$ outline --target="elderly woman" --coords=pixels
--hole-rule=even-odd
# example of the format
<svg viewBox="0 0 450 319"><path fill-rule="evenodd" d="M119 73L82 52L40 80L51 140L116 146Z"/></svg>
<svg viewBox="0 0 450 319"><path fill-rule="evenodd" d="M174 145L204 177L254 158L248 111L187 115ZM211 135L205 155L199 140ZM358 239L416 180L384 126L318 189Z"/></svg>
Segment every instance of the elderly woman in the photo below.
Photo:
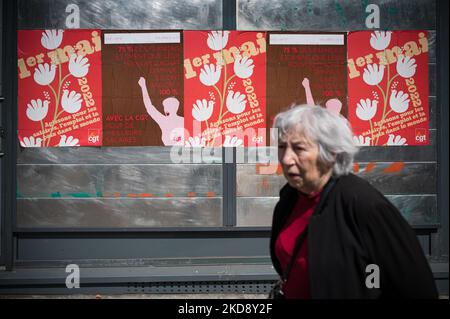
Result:
<svg viewBox="0 0 450 319"><path fill-rule="evenodd" d="M377 190L366 181L350 173L357 148L353 143L351 127L345 118L322 107L305 105L293 107L277 115L273 122L279 145L278 155L287 183L280 191L280 199L274 210L270 247L273 265L282 279L281 295L287 298L437 298L437 291L430 268L414 232L395 207Z"/></svg>

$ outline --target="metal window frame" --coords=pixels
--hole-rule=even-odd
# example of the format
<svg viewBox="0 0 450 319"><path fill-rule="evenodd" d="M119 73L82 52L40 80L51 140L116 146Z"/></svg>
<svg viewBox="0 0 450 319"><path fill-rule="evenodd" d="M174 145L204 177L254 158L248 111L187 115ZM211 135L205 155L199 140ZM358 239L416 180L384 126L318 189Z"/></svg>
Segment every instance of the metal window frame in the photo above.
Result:
<svg viewBox="0 0 450 319"><path fill-rule="evenodd" d="M438 116L437 123L439 128L437 131L437 172L438 176L437 180L438 184L437 187L438 201L437 206L440 213L440 220L442 227L440 231L441 238L438 244L439 245L440 253L447 256L447 262L448 264L449 242L449 199L448 195L449 187L449 126L449 92L447 86L449 82L449 23L448 19L449 3L447 0L437 0L436 11L437 22L436 35L437 42L436 55L436 62L439 67L437 69L437 102Z"/></svg>
<svg viewBox="0 0 450 319"><path fill-rule="evenodd" d="M16 189L16 169L17 155L15 149L17 138L17 70L15 61L17 60L17 1L3 1L3 6L2 10L3 18L3 56L2 63L3 95L5 99L2 103L2 125L4 129L5 139L3 146L4 155L1 160L2 184L2 189L1 212L3 216L2 225L2 237L3 235L1 255L6 270L12 270L14 261L14 245L13 228L16 209L15 193Z"/></svg>
<svg viewBox="0 0 450 319"><path fill-rule="evenodd" d="M2 161L3 174L2 179L2 210L4 218L2 222L2 252L0 262L4 264L7 270L12 270L17 259L17 245L20 238L32 236L55 238L61 238L67 236L79 238L99 238L107 237L121 238L125 237L164 238L170 237L180 238L200 236L204 238L227 237L241 238L245 236L254 237L268 236L270 228L266 227L243 227L235 228L236 222L236 148L223 149L224 153L232 154L232 161L223 159L222 167L223 199L223 227L172 227L142 228L21 228L16 226L16 199L15 192L17 181L16 171L17 157L16 147L17 143L17 70L14 63L8 63L8 61L17 61L17 32L18 0L4 2L3 15L4 34L3 41L3 46L5 53L3 57L3 79L13 77L13 81L6 81L4 88L5 102L3 106L3 122L6 134L5 155ZM223 0L222 5L222 30L236 30L237 5L236 0Z"/></svg>

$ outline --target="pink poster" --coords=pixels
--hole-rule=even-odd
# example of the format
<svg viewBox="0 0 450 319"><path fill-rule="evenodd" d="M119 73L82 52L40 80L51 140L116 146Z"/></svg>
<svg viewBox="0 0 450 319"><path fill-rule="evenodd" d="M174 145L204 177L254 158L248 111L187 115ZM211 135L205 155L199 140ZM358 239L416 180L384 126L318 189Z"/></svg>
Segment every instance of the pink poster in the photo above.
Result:
<svg viewBox="0 0 450 319"><path fill-rule="evenodd" d="M354 138L358 145L368 146L429 145L428 66L428 47L427 32L422 30L415 31L362 31L348 33L348 92L349 118L355 135Z"/></svg>
<svg viewBox="0 0 450 319"><path fill-rule="evenodd" d="M98 146L102 146L102 108L101 91L102 87L101 68L101 30L18 30L18 121L20 146L25 147Z"/></svg>

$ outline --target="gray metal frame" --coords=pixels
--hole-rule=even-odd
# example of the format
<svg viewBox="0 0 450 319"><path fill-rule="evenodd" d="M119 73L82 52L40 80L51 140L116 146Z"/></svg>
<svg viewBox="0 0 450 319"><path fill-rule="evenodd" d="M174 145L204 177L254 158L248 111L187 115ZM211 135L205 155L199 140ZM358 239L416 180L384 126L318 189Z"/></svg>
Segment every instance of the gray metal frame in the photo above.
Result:
<svg viewBox="0 0 450 319"><path fill-rule="evenodd" d="M4 100L2 89L3 77L3 73L0 76L0 163L2 162L2 157L4 156L3 147L5 135L4 133L1 109L3 108L2 104ZM0 72L3 72L3 56L3 33L4 27L3 22L3 2L0 2L0 11L2 14L0 14L0 37L1 41L0 48ZM4 258L2 238L3 230L4 232L3 225L3 220L1 208L2 202L2 197L0 197L0 267L2 267L4 263ZM0 179L2 175L2 165L0 164ZM0 184L0 194L2 194L2 184Z"/></svg>
<svg viewBox="0 0 450 319"><path fill-rule="evenodd" d="M222 294L227 293L244 294L256 294L260 298L265 298L276 280L245 280L223 281L215 280L195 282L191 281L183 281L177 282L169 281L152 283L148 282L131 281L134 279L129 279L129 281L111 283L100 285L96 283L82 285L79 289L73 289L68 293L79 294L89 294L96 295L100 293L105 294L183 294L187 293L192 294ZM68 290L62 283L42 286L32 288L33 294L67 294ZM29 293L30 289L16 286L12 284L2 289L2 292L6 294L24 294Z"/></svg>
<svg viewBox="0 0 450 319"><path fill-rule="evenodd" d="M237 229L229 228L236 225L236 199L234 195L236 191L236 148L230 149L223 149L223 154L231 155L232 161L226 161L224 156L222 167L223 177L223 227L166 227L160 228L156 227L148 228L87 228L83 229L77 228L36 228L30 229L17 227L14 221L15 214L15 210L11 210L9 226L6 222L4 227L9 229L11 240L4 242L6 249L11 254L8 256L9 264L7 268L10 271L16 263L20 261L17 255L13 255L18 251L21 240L25 238L45 238L58 240L66 237L83 239L90 238L191 238L195 237L210 238L224 238L232 237L237 239L245 237L255 238L264 237L268 238L269 230L267 227L244 227ZM223 25L223 29L227 29L231 30L236 29L236 0L230 1L222 1L223 13L222 17ZM12 17L17 16L17 1L14 1L14 7L15 13L8 16ZM16 145L15 136L9 139L9 145ZM16 110L14 115L17 119L17 113L16 108L10 108ZM14 169L11 173L15 173L15 161L13 162ZM15 20L15 29L17 29L17 20ZM16 31L7 33L15 35ZM13 174L12 179L16 182ZM11 185L11 179L8 183ZM126 247L120 248L126 250ZM14 105L13 100L11 104Z"/></svg>
<svg viewBox="0 0 450 319"><path fill-rule="evenodd" d="M437 70L437 79L438 83L437 87L438 119L439 127L437 139L438 161L438 210L440 213L442 229L441 231L440 246L441 251L447 255L447 261L448 263L449 243L449 198L448 194L449 190L449 148L448 144L449 138L449 90L448 92L449 76L448 72L449 66L449 23L448 18L449 6L449 2L445 0L438 0L436 8L437 10L437 37L438 41L437 54L437 63L440 67ZM448 280L447 282L447 292L448 290Z"/></svg>
<svg viewBox="0 0 450 319"><path fill-rule="evenodd" d="M236 196L233 195L236 194L236 148L224 148L223 165L223 215L224 221L223 223L224 227L232 227L236 225ZM232 163L227 163L231 157L232 159Z"/></svg>
<svg viewBox="0 0 450 319"><path fill-rule="evenodd" d="M1 212L3 216L2 225L2 258L7 270L13 270L14 254L13 227L16 208L15 192L16 186L16 157L15 142L17 139L17 71L16 64L13 62L17 60L17 40L16 36L17 24L17 1L3 1L3 6L2 10L3 18L3 41L2 46L4 50L2 58L3 95L5 99L2 103L2 124L6 137L6 143L3 144L3 150L5 154L1 159L2 185L1 189L2 193L1 208Z"/></svg>
<svg viewBox="0 0 450 319"><path fill-rule="evenodd" d="M237 4L237 0L223 0L222 4L223 6L223 29L226 30L236 30L237 24Z"/></svg>

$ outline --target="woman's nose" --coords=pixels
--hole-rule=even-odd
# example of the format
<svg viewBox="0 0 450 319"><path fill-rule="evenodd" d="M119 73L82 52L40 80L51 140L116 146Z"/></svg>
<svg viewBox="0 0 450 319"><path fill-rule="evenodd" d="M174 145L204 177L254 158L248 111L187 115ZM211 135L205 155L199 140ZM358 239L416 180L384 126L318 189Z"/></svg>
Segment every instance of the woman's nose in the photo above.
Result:
<svg viewBox="0 0 450 319"><path fill-rule="evenodd" d="M282 164L287 166L291 166L295 164L295 161L292 152L291 152L287 149L282 156L281 161Z"/></svg>

